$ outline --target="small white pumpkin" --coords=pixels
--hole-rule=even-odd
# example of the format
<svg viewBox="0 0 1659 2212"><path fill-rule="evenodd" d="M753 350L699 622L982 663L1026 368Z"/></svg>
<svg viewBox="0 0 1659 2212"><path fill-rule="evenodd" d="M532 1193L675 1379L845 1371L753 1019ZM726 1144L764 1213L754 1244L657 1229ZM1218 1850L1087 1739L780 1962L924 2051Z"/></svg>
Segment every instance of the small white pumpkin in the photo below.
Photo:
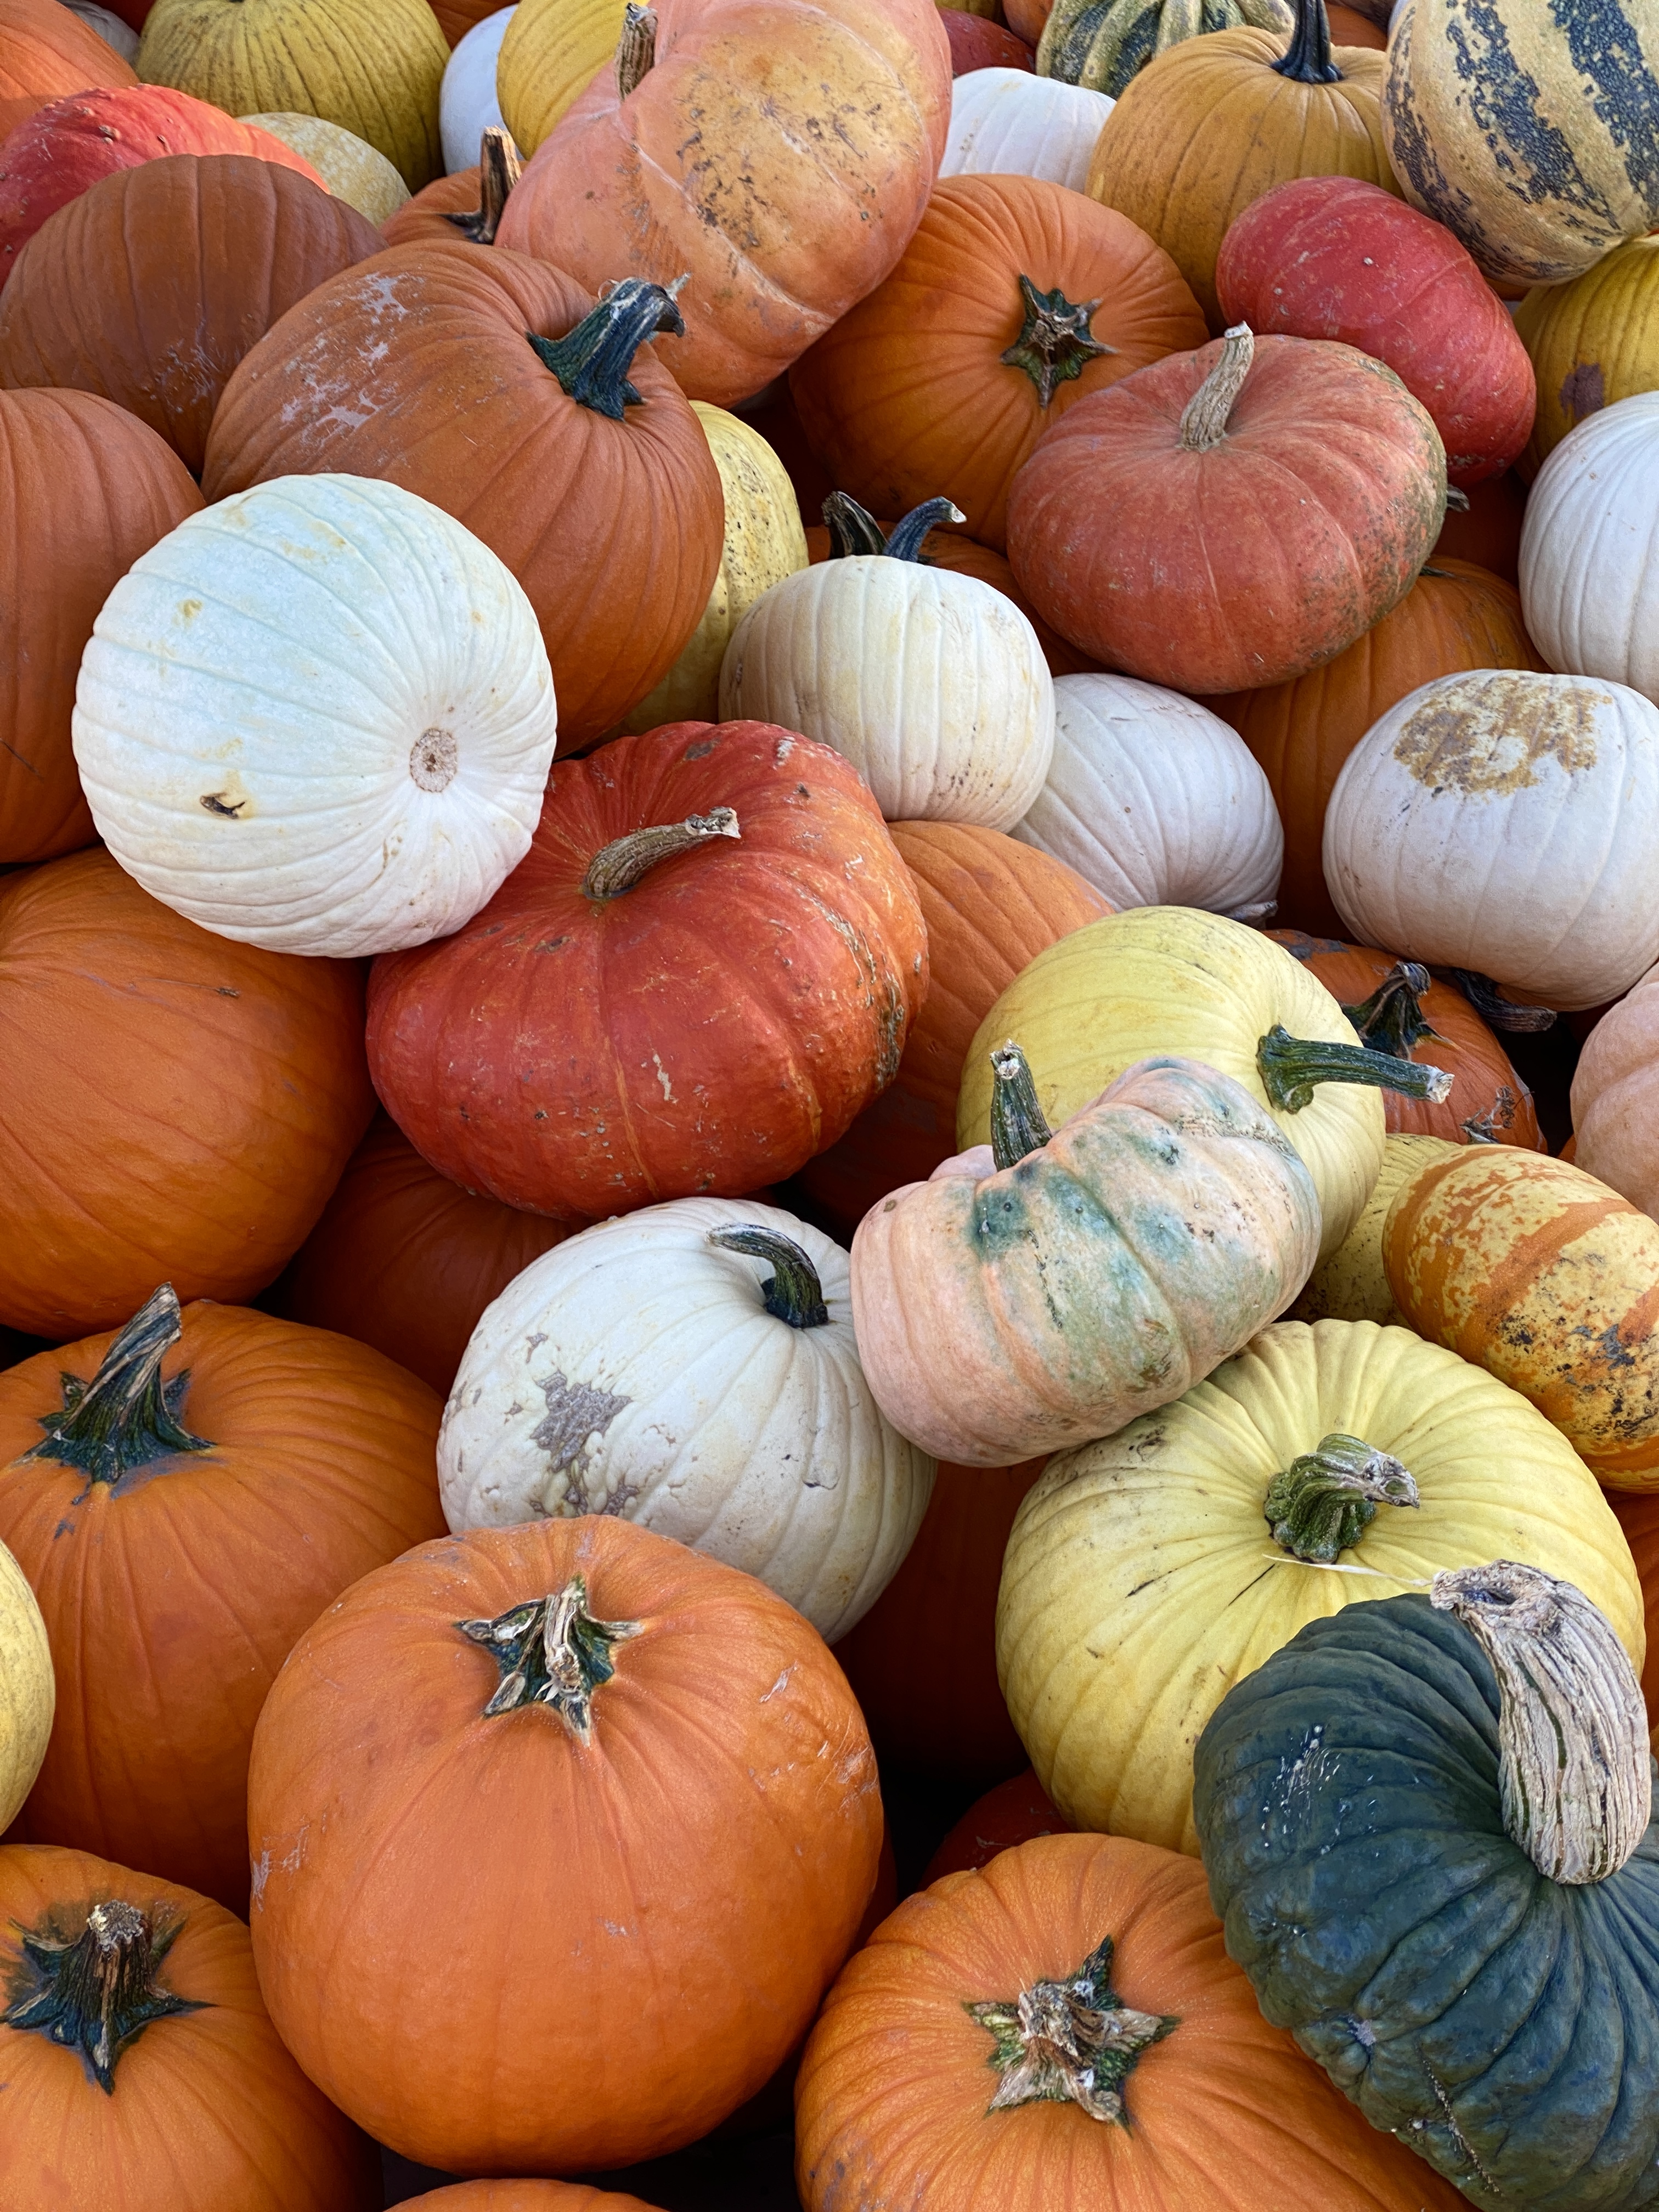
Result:
<svg viewBox="0 0 1659 2212"><path fill-rule="evenodd" d="M46 1755L55 1707L55 1679L46 1626L30 1586L9 1550L0 1544L0 1833L9 1826L27 1797Z"/></svg>
<svg viewBox="0 0 1659 2212"><path fill-rule="evenodd" d="M465 1353L444 1417L437 1451L442 1505L453 1531L599 1511L620 1515L754 1575L797 1607L829 1641L849 1630L881 1594L908 1549L931 1495L935 1463L883 1419L863 1376L853 1328L847 1254L811 1226L778 1209L744 1200L690 1197L614 1218L580 1233L529 1266L483 1314Z"/></svg>
<svg viewBox="0 0 1659 2212"><path fill-rule="evenodd" d="M328 474L273 479L190 517L137 562L105 602L82 661L73 723L75 756L96 827L118 862L161 902L218 934L276 950L348 957L412 946L456 930L485 903L529 848L556 745L553 678L533 609L505 563L448 514L395 484Z"/></svg>
<svg viewBox="0 0 1659 2212"><path fill-rule="evenodd" d="M1625 684L1659 702L1659 392L1644 391L1589 416L1550 453L1536 478L1527 503L1520 552L1519 580L1527 629L1551 668Z"/></svg>
<svg viewBox="0 0 1659 2212"><path fill-rule="evenodd" d="M1559 1011L1578 1010L1619 998L1659 956L1659 902L1653 897L1655 831L1659 823L1659 708L1629 687L1579 676L1481 670L1437 679L1411 693L1374 725L1345 763L1327 808L1322 866L1332 898L1353 938L1425 963L1474 969Z"/></svg>
<svg viewBox="0 0 1659 2212"><path fill-rule="evenodd" d="M1097 139L1115 102L1103 94L1014 69L992 68L975 70L954 79L945 152L939 176L994 173L1030 176L1084 191Z"/></svg>
<svg viewBox="0 0 1659 2212"><path fill-rule="evenodd" d="M1215 714L1184 695L1127 676L1091 672L1065 676L1055 681L1056 742L1044 787L1012 835L1069 865L1117 908L1159 905L1194 907L1248 921L1263 921L1275 900L1283 860L1283 831L1267 778L1240 736Z"/></svg>
<svg viewBox="0 0 1659 2212"><path fill-rule="evenodd" d="M400 173L382 152L343 126L317 116L288 112L251 113L240 119L268 131L301 155L320 176L331 195L341 198L375 226L381 226L412 196Z"/></svg>
<svg viewBox="0 0 1659 2212"><path fill-rule="evenodd" d="M1003 593L972 577L921 565L920 548L935 521L963 519L947 499L933 500L902 520L885 545L870 516L841 494L825 505L838 552L827 562L788 576L760 596L734 630L720 671L720 716L775 723L834 746L863 774L886 820L945 820L1008 830L1036 801L1048 770L1054 741L1054 685L1031 623Z"/></svg>
<svg viewBox="0 0 1659 2212"><path fill-rule="evenodd" d="M440 103L441 134L446 173L452 174L477 165L483 131L489 126L504 126L497 94L496 77L497 61L502 40L517 9L508 5L474 24L452 52L442 78Z"/></svg>

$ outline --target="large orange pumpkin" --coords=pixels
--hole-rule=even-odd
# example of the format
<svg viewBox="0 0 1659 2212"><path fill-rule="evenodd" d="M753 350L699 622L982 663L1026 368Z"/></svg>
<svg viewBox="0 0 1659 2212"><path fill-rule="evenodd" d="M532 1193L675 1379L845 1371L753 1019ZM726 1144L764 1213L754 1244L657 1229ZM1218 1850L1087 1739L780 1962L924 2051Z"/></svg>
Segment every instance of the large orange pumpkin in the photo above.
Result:
<svg viewBox="0 0 1659 2212"><path fill-rule="evenodd" d="M383 2200L379 2154L308 2082L279 2042L259 1992L246 1928L220 1906L190 1890L75 1850L15 1846L0 1849L0 2071L6 2122L0 2132L0 2203L14 2212L377 2212Z"/></svg>
<svg viewBox="0 0 1659 2212"><path fill-rule="evenodd" d="M1347 757L1376 720L1410 692L1439 677L1480 668L1541 670L1543 665L1526 633L1517 591L1490 572L1437 554L1401 603L1335 659L1286 684L1216 697L1206 702L1240 732L1267 777L1285 831L1285 856L1279 894L1279 920L1318 936L1342 936L1344 927L1326 888L1321 857L1324 817L1332 789Z"/></svg>
<svg viewBox="0 0 1659 2212"><path fill-rule="evenodd" d="M271 1281L308 1233L368 1121L374 1103L362 1047L362 983L357 963L276 954L212 935L152 900L99 848L0 881L0 1178L6 1233L0 1240L0 1322L54 1341L126 1321L164 1279L185 1298L244 1299Z"/></svg>
<svg viewBox="0 0 1659 2212"><path fill-rule="evenodd" d="M422 1547L359 1583L297 1645L262 1715L249 1781L249 1831L256 1871L252 1924L262 1988L287 2045L327 2095L404 2156L474 2174L619 2166L695 2140L763 2085L811 2019L857 1927L876 1880L884 1820L869 1740L840 1668L799 1613L752 1578L618 1517L589 1516L481 1532Z"/></svg>
<svg viewBox="0 0 1659 2212"><path fill-rule="evenodd" d="M913 883L927 932L930 981L927 996L910 1030L896 1074L836 1144L809 1161L800 1182L842 1239L848 1244L862 1215L888 1191L921 1180L957 1152L956 1111L963 1062L978 1026L1024 965L1058 939L1112 910L1106 901L1069 866L999 831L965 824L917 821L888 825Z"/></svg>
<svg viewBox="0 0 1659 2212"><path fill-rule="evenodd" d="M1008 487L1044 431L1078 400L1169 353L1202 345L1206 335L1203 314L1170 257L1127 218L1060 185L1030 177L965 175L938 185L903 257L888 277L794 365L789 380L804 429L837 484L873 513L901 515L939 493L954 500L974 538L995 549L1005 544Z"/></svg>
<svg viewBox="0 0 1659 2212"><path fill-rule="evenodd" d="M107 175L48 219L20 255L0 301L0 383L7 386L58 386L98 392L123 405L167 439L193 473L200 474L216 405L239 361L280 316L329 277L381 250L380 233L354 210L291 170L249 154L182 155L148 162Z"/></svg>
<svg viewBox="0 0 1659 2212"><path fill-rule="evenodd" d="M562 270L459 240L402 246L321 286L250 352L228 387L215 419L203 479L210 500L284 474L339 472L391 480L444 507L495 550L520 579L538 613L554 672L562 745L605 734L665 673L702 617L721 558L724 508L720 477L702 428L669 372L677 341L670 337L659 355L644 341L680 318L662 292L622 286L599 307ZM349 395L346 404L321 404L327 393Z"/></svg>
<svg viewBox="0 0 1659 2212"><path fill-rule="evenodd" d="M133 87L138 81L133 70L100 35L58 0L0 0L0 141L38 111L65 95L91 88Z"/></svg>
<svg viewBox="0 0 1659 2212"><path fill-rule="evenodd" d="M161 438L108 399L76 392L0 392L0 863L49 859L95 842L96 834L82 793L71 747L71 718L79 662L104 599L136 560L203 503L185 467Z"/></svg>
<svg viewBox="0 0 1659 2212"><path fill-rule="evenodd" d="M444 1529L434 1460L441 1403L427 1386L362 1344L241 1309L198 1303L184 1311L164 1286L124 1330L34 1357L0 1377L0 1536L34 1588L52 1647L59 1701L46 1761L21 1819L24 1836L154 1867L245 1913L248 1891L245 1790L249 1746L265 1694L296 1638L340 1592L373 1568Z"/></svg>
<svg viewBox="0 0 1659 2212"><path fill-rule="evenodd" d="M939 2212L1457 2212L1466 2201L1402 2144L1376 2130L1261 2013L1248 1980L1227 1956L1198 1861L1121 1838L1051 1834L1004 1852L981 1870L952 1875L902 1904L836 1982L805 2051L796 2090L797 2182L806 2212L912 2203Z"/></svg>

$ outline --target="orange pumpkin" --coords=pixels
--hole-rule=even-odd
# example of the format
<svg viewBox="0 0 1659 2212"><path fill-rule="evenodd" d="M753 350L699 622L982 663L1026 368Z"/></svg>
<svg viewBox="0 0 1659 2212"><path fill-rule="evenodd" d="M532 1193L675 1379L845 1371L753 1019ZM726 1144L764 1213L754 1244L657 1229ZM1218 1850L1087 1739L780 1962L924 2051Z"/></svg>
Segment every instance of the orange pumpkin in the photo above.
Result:
<svg viewBox="0 0 1659 2212"><path fill-rule="evenodd" d="M1042 1790L1030 1767L999 1784L974 1803L944 1838L926 1869L923 1887L930 1887L947 1875L976 1870L1006 1850L1039 1836L1072 1832L1068 1825Z"/></svg>
<svg viewBox="0 0 1659 2212"><path fill-rule="evenodd" d="M1519 597L1513 586L1484 569L1437 555L1400 604L1333 660L1286 684L1215 697L1206 702L1240 732L1267 777L1285 831L1285 858L1279 893L1279 915L1283 923L1317 936L1341 937L1344 928L1325 884L1321 855L1327 804L1345 761L1374 723L1410 692L1437 678L1481 668L1542 670L1543 665L1524 629Z"/></svg>
<svg viewBox="0 0 1659 2212"><path fill-rule="evenodd" d="M434 0L433 11L448 45L453 50L472 27L497 10L501 0Z"/></svg>
<svg viewBox="0 0 1659 2212"><path fill-rule="evenodd" d="M838 485L872 512L901 515L943 492L964 513L971 535L993 549L1005 545L1008 487L1044 431L1079 400L1164 356L1205 343L1205 318L1170 258L1128 219L1059 184L1030 177L966 175L940 182L898 266L793 368L789 380L804 429Z"/></svg>
<svg viewBox="0 0 1659 2212"><path fill-rule="evenodd" d="M584 2185L548 2180L485 2180L458 2184L404 2202L429 2208L429 2212L656 2212L638 2197Z"/></svg>
<svg viewBox="0 0 1659 2212"><path fill-rule="evenodd" d="M1331 0L1326 10L1332 44L1336 46L1386 52L1388 41L1386 26L1373 21L1356 8L1340 4L1340 0Z"/></svg>
<svg viewBox="0 0 1659 2212"><path fill-rule="evenodd" d="M0 881L0 1176L7 1232L0 1240L0 1322L55 1341L126 1321L164 1279L185 1298L245 1299L270 1282L307 1235L369 1121L374 1103L362 1050L363 987L358 963L273 953L210 934L150 899L100 848Z"/></svg>
<svg viewBox="0 0 1659 2212"><path fill-rule="evenodd" d="M1583 1169L1659 1219L1659 969L1650 969L1622 1000L1608 1009L1595 1011L1572 1078L1573 1152L1561 1156L1581 1159Z"/></svg>
<svg viewBox="0 0 1659 2212"><path fill-rule="evenodd" d="M91 88L118 88L137 86L137 74L95 31L58 0L0 0L0 141L38 111L62 97Z"/></svg>
<svg viewBox="0 0 1659 2212"><path fill-rule="evenodd" d="M368 2212L383 2203L379 2153L308 2082L279 2042L258 1991L247 1929L218 1905L185 1888L72 1850L0 1848L0 2080L5 2086L6 2124L0 2131L0 2199L8 2212L81 2212L118 2205L121 2212Z"/></svg>
<svg viewBox="0 0 1659 2212"><path fill-rule="evenodd" d="M751 1577L618 1517L589 1516L483 1531L422 1547L359 1583L297 1645L262 1715L249 1780L249 1833L257 1871L252 1926L262 1987L283 2039L313 2081L384 2143L415 2160L481 2172L618 2166L693 2142L763 2085L806 2026L858 1927L876 1880L884 1826L874 1759L845 1677L801 1616Z"/></svg>
<svg viewBox="0 0 1659 2212"><path fill-rule="evenodd" d="M505 207L521 172L520 158L504 125L486 126L483 134L480 164L436 179L402 204L381 224L381 237L388 246L413 243L464 240L480 245L494 245Z"/></svg>
<svg viewBox="0 0 1659 2212"><path fill-rule="evenodd" d="M241 1913L247 1908L246 1778L252 1731L268 1689L296 1638L340 1592L373 1568L443 1529L434 1460L441 1403L426 1386L366 1346L245 1310L198 1302L183 1313L165 1285L124 1330L35 1357L0 1376L0 1535L34 1589L52 1647L59 1704L45 1764L21 1819L24 1835L160 1869Z"/></svg>
<svg viewBox="0 0 1659 2212"><path fill-rule="evenodd" d="M1642 1675L1642 1686L1651 1727L1659 1729L1659 1493L1613 1492L1607 1496L1628 1543L1642 1588L1647 1637L1647 1653Z"/></svg>
<svg viewBox="0 0 1659 2212"><path fill-rule="evenodd" d="M71 718L79 662L104 599L136 560L203 503L185 469L161 439L108 399L80 392L0 392L0 863L45 860L94 843L97 836L82 796L71 747Z"/></svg>

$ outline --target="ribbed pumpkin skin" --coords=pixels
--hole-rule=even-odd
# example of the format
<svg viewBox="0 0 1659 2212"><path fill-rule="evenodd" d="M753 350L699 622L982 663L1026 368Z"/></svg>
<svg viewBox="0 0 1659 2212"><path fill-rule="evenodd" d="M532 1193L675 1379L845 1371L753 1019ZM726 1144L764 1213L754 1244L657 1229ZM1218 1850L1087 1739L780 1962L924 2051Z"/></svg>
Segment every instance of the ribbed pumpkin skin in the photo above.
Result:
<svg viewBox="0 0 1659 2212"><path fill-rule="evenodd" d="M122 1899L178 1931L155 1978L160 1989L193 2001L202 2008L153 2021L116 2059L109 2096L92 2081L78 2051L54 2046L44 2034L0 2026L0 2066L12 2101L0 2142L0 2194L9 2212L63 2212L63 2208L118 2207L125 2212L373 2212L383 2196L379 2154L304 2077L278 2039L261 1998L246 1927L216 1904L188 1889L74 1850L0 1848L0 1971L9 1994L16 1975L32 1990L35 1978L21 1966L20 1931L65 1940L83 1929L89 1904Z"/></svg>
<svg viewBox="0 0 1659 2212"><path fill-rule="evenodd" d="M1182 414L1222 357L1219 343L1168 357L1079 404L1048 431L1015 481L1009 503L1009 556L1017 579L1049 623L1104 665L1192 694L1223 693L1289 681L1339 654L1406 596L1437 537L1444 508L1444 453L1432 422L1389 370L1346 345L1270 336L1261 340L1221 444L1206 452L1181 446Z"/></svg>
<svg viewBox="0 0 1659 2212"><path fill-rule="evenodd" d="M953 79L988 67L1006 67L1023 72L1036 73L1032 48L1000 23L951 5L940 11L950 46Z"/></svg>
<svg viewBox="0 0 1659 2212"><path fill-rule="evenodd" d="M186 470L162 440L111 400L77 392L32 390L0 396L0 862L46 860L94 842L96 836L75 768L70 729L78 665L105 598L137 559L202 504Z"/></svg>
<svg viewBox="0 0 1659 2212"><path fill-rule="evenodd" d="M361 215L292 170L247 153L172 155L103 178L49 219L22 252L0 299L0 383L11 389L44 385L93 391L116 401L167 440L192 473L200 475L215 409L238 362L287 310L333 276L381 250L380 235Z"/></svg>
<svg viewBox="0 0 1659 2212"><path fill-rule="evenodd" d="M1572 1080L1571 1105L1577 1142L1575 1163L1652 1216L1659 1219L1659 971L1650 970L1596 1024L1584 1045Z"/></svg>
<svg viewBox="0 0 1659 2212"><path fill-rule="evenodd" d="M848 1244L860 1218L880 1197L908 1182L924 1181L956 1150L956 1108L964 1054L991 1006L1031 958L1059 938L1111 910L1107 902L1068 866L997 831L967 824L924 822L888 825L913 884L927 927L930 976L927 995L907 1036L904 1054L892 1083L864 1109L842 1139L801 1170L802 1183Z"/></svg>
<svg viewBox="0 0 1659 2212"><path fill-rule="evenodd" d="M1659 1494L1612 1492L1608 1498L1628 1544L1642 1589L1648 1637L1647 1657L1640 1675L1644 1698L1648 1707L1650 1726L1659 1727Z"/></svg>
<svg viewBox="0 0 1659 2212"><path fill-rule="evenodd" d="M438 98L449 49L425 0L155 0L144 26L137 69L143 80L190 92L234 115L287 111L315 113L364 139L392 162L413 191L442 172Z"/></svg>
<svg viewBox="0 0 1659 2212"><path fill-rule="evenodd" d="M1570 432L1605 406L1659 386L1659 238L1644 237L1627 240L1571 283L1531 290L1516 313L1515 328L1534 362L1538 395L1537 416L1520 466L1529 477Z"/></svg>
<svg viewBox="0 0 1659 2212"><path fill-rule="evenodd" d="M1520 556L1520 589L1527 622L1551 668L1628 685L1659 704L1659 586L1653 574L1659 534L1659 390L1620 400L1590 418L1546 460L1529 495Z"/></svg>
<svg viewBox="0 0 1659 2212"><path fill-rule="evenodd" d="M1154 56L1189 38L1220 31L1251 27L1273 33L1288 34L1295 18L1284 0L1060 0L1048 17L1039 52L1040 74L1084 86L1115 100Z"/></svg>
<svg viewBox="0 0 1659 2212"><path fill-rule="evenodd" d="M1043 1836L906 1900L842 1972L806 2049L796 2088L797 2184L806 2212L920 2204L937 2212L1457 2212L1462 2201L1401 2145L1371 2130L1263 2020L1244 1979L1227 1958L1196 1863L1116 1837ZM1106 2125L1069 2104L1042 2102L989 2114L991 2039L963 2008L985 2000L1011 2002L1036 1981L1071 1976L1105 1936L1115 1942L1111 1988L1125 2004L1181 2023L1140 2056L1122 2088L1127 2126Z"/></svg>
<svg viewBox="0 0 1659 2212"><path fill-rule="evenodd" d="M1096 142L1112 105L1101 94L1016 69L995 68L971 72L953 84L949 131L940 168L941 179L966 175L1018 175L1046 180L1081 192Z"/></svg>
<svg viewBox="0 0 1659 2212"><path fill-rule="evenodd" d="M210 500L283 474L337 472L389 479L445 508L497 553L524 586L541 623L556 687L562 746L604 735L670 667L702 617L721 558L723 502L718 471L701 428L656 348L641 348L626 374L644 399L619 422L569 398L530 347L526 332L562 337L593 307L592 298L559 269L460 241L402 246L319 288L248 355L220 402L203 475ZM343 394L339 409L319 406L320 392Z"/></svg>
<svg viewBox="0 0 1659 2212"><path fill-rule="evenodd" d="M1008 487L1042 434L1077 401L1168 354L1204 343L1204 319L1168 256L1125 219L1061 185L1032 178L961 176L939 183L897 268L791 369L790 385L804 429L837 485L877 514L900 514L943 492L964 512L971 535L991 548L1005 546ZM1031 374L1001 358L1018 341L1026 316L1018 280L1023 274L1043 294L1058 289L1071 303L1102 301L1089 327L1097 342L1114 349L1056 386L1046 408Z"/></svg>
<svg viewBox="0 0 1659 2212"><path fill-rule="evenodd" d="M112 1339L103 1334L30 1359L0 1376L0 1534L35 1588L52 1645L61 1701L46 1759L21 1817L21 1834L158 1868L245 1915L248 1893L245 1791L249 1747L264 1697L297 1637L353 1582L411 1546L443 1533L434 1457L441 1407L434 1392L377 1352L343 1337L204 1300L184 1310L182 1339L162 1360L163 1381L189 1370L177 1418L214 1450L161 1455L113 1486L90 1483L80 1468L25 1456L42 1437L42 1418L64 1410L63 1373L91 1382Z"/></svg>
<svg viewBox="0 0 1659 2212"><path fill-rule="evenodd" d="M1194 1795L1212 1899L1224 1917L1228 1949L1249 1975L1267 2018L1289 2029L1378 2130L1395 2130L1486 2212L1530 2202L1574 2212L1648 2202L1659 2136L1659 2002L1648 1934L1659 1913L1659 1834L1653 1827L1624 1869L1598 1885L1555 1885L1505 1833L1498 1795L1498 1683L1472 1632L1419 1594L1356 1605L1310 1627L1235 1688L1199 1742ZM1308 1786L1287 1792L1292 1770Z"/></svg>
<svg viewBox="0 0 1659 2212"><path fill-rule="evenodd" d="M8 1072L0 1106L0 1188L4 1188L8 1234L0 1246L0 1322L53 1340L125 1322L164 1279L184 1298L244 1299L270 1283L308 1232L368 1121L374 1100L362 1054L362 985L356 964L274 954L210 934L150 899L102 850L78 854L0 884L0 1061Z"/></svg>
<svg viewBox="0 0 1659 2212"><path fill-rule="evenodd" d="M47 1632L24 1573L6 1548L0 1544L0 1835L8 1830L27 1795L45 1756L54 1721L55 1680Z"/></svg>
<svg viewBox="0 0 1659 2212"><path fill-rule="evenodd" d="M1325 884L1322 850L1325 812L1331 792L1350 752L1381 716L1420 685L1438 677L1477 669L1543 669L1544 664L1525 632L1518 593L1511 585L1468 562L1444 558L1437 551L1403 599L1335 659L1286 684L1223 696L1207 702L1240 732L1268 778L1285 831L1285 857L1279 893L1279 920L1316 935L1342 936L1344 926Z"/></svg>
<svg viewBox="0 0 1659 2212"><path fill-rule="evenodd" d="M1426 1166L1454 1155L1460 1147L1441 1138L1418 1134L1391 1134L1385 1139L1383 1164L1367 1203L1344 1243L1315 1269L1287 1317L1307 1324L1327 1319L1405 1328L1410 1326L1394 1297L1383 1263L1382 1237L1388 1213L1399 1190Z"/></svg>
<svg viewBox="0 0 1659 2212"><path fill-rule="evenodd" d="M625 15L625 0L521 0L503 40L497 66L497 85L504 121L526 160L534 154L562 116L614 56Z"/></svg>
<svg viewBox="0 0 1659 2212"><path fill-rule="evenodd" d="M56 0L0 0L0 141L40 110L70 94L92 88L116 89L135 86L138 80L132 70L97 33Z"/></svg>
<svg viewBox="0 0 1659 2212"><path fill-rule="evenodd" d="M387 247L437 241L453 244L462 234L447 217L449 213L472 213L479 210L481 199L481 170L476 166L437 179L398 207L380 225L380 236Z"/></svg>
<svg viewBox="0 0 1659 2212"><path fill-rule="evenodd" d="M1601 1481L1614 1488L1659 1490L1659 1224L1576 1164L1504 1147L1480 1147L1425 1170L1399 1192L1384 1227L1384 1258L1390 1286L1413 1328L1510 1383L1554 1422Z"/></svg>

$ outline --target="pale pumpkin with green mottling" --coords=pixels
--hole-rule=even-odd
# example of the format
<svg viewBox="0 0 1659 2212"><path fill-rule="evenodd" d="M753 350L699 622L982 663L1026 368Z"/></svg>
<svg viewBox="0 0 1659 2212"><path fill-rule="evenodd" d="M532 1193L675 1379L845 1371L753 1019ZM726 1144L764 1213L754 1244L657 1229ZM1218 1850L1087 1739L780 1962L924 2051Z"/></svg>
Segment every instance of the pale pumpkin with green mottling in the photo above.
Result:
<svg viewBox="0 0 1659 2212"><path fill-rule="evenodd" d="M1448 1139L1422 1133L1391 1133L1386 1138L1382 1166L1364 1209L1344 1243L1314 1271L1291 1310L1291 1318L1310 1323L1325 1318L1409 1327L1389 1284L1382 1257L1382 1231L1388 1212L1400 1189L1425 1167L1463 1148Z"/></svg>
<svg viewBox="0 0 1659 2212"><path fill-rule="evenodd" d="M0 1834L8 1828L26 1800L44 1759L55 1711L55 1679L46 1628L31 1588L10 1552L0 1544Z"/></svg>
<svg viewBox="0 0 1659 2212"><path fill-rule="evenodd" d="M1037 50L1037 74L1077 84L1116 99L1148 61L1171 46L1199 35L1248 27L1288 36L1295 21L1287 0L1055 0Z"/></svg>

